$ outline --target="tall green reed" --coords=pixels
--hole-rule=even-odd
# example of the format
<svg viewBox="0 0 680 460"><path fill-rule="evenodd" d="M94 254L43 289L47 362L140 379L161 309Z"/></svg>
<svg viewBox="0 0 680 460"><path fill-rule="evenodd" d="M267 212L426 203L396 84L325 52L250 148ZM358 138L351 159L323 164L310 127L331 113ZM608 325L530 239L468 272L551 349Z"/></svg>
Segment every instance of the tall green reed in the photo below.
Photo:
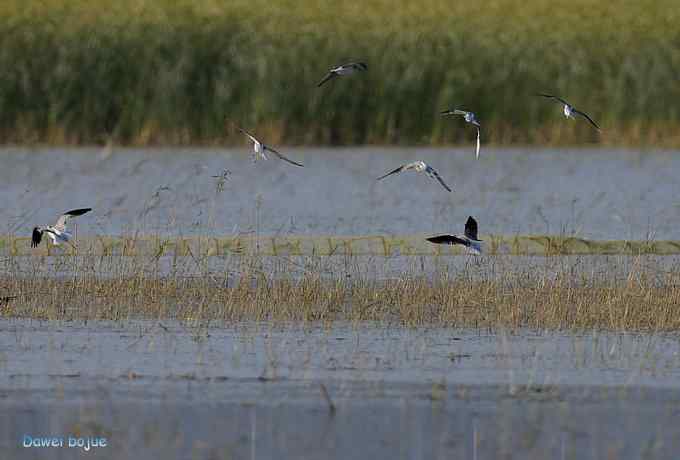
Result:
<svg viewBox="0 0 680 460"><path fill-rule="evenodd" d="M484 126L483 141L497 143L583 143L680 145L677 101L680 94L677 73L680 66L680 10L674 0L600 1L492 0L477 4L431 0L415 3L380 0L338 3L315 0L267 2L263 0L144 1L58 0L31 1L7 0L0 8L0 142L91 143L95 142L184 144L233 142L242 139L224 123L227 118L267 136L271 141L295 144L357 144L361 143L432 144L472 142L474 134L458 120L439 118L438 111L453 104L476 111ZM594 116L606 131L600 138L586 123L564 121L558 106L533 95L541 91L557 92ZM354 59L368 62L368 73L335 81L319 90L314 86L331 65Z"/></svg>

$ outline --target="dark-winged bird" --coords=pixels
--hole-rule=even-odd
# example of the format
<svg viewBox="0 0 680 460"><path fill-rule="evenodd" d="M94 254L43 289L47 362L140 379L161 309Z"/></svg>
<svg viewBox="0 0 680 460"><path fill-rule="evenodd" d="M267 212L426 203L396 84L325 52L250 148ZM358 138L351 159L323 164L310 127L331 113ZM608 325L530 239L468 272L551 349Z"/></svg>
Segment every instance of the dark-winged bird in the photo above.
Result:
<svg viewBox="0 0 680 460"><path fill-rule="evenodd" d="M464 235L462 236L445 234L427 238L428 241L437 244L462 245L470 249L477 254L481 254L481 242L483 241L478 239L478 225L476 220L470 215L466 221Z"/></svg>
<svg viewBox="0 0 680 460"><path fill-rule="evenodd" d="M66 230L66 224L70 218L82 215L92 210L89 208L82 208L69 211L61 215L55 224L52 226L41 227L37 226L33 228L32 236L31 247L35 248L40 244L43 234L46 234L52 241L54 245L59 245L62 243L69 243L73 236Z"/></svg>
<svg viewBox="0 0 680 460"><path fill-rule="evenodd" d="M351 63L343 64L331 69L317 85L317 87L320 87L330 80L340 76L345 76L350 75L356 72L366 71L368 68L366 64L362 62L353 62Z"/></svg>

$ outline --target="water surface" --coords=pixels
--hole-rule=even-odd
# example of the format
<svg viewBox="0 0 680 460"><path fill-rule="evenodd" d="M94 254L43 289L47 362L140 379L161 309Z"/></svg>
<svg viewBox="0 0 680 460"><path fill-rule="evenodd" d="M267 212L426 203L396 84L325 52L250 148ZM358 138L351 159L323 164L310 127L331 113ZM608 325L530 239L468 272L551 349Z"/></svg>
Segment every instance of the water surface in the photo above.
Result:
<svg viewBox="0 0 680 460"><path fill-rule="evenodd" d="M36 321L0 321L0 448L15 458L74 458L68 450L29 451L20 447L22 435L67 435L74 432L108 437L115 448L95 452L97 458L291 458L344 458L354 455L382 458L607 458L675 458L680 446L680 426L677 422L680 394L680 344L677 336L603 333L565 334L521 330L496 332L446 329L409 329L396 326L336 324L332 327L246 324L199 327L170 322L130 322L48 323ZM324 385L334 409L322 394Z"/></svg>
<svg viewBox="0 0 680 460"><path fill-rule="evenodd" d="M282 152L306 165L302 169L274 159L253 164L246 149L112 149L47 149L3 148L0 152L0 193L7 204L0 209L0 218L10 233L28 234L34 224L49 223L61 212L74 207L92 206L96 213L81 219L78 231L88 234L159 233L171 235L252 233L273 234L405 234L458 231L469 214L478 217L482 232L508 235L533 233L572 234L595 239L678 239L677 224L680 220L680 202L676 196L680 186L680 156L677 152L599 149L483 149L479 162L469 149L398 148L281 148ZM433 165L455 191L447 194L436 181L412 172L378 182L374 179L406 162L421 159ZM225 169L232 172L220 193L216 177Z"/></svg>

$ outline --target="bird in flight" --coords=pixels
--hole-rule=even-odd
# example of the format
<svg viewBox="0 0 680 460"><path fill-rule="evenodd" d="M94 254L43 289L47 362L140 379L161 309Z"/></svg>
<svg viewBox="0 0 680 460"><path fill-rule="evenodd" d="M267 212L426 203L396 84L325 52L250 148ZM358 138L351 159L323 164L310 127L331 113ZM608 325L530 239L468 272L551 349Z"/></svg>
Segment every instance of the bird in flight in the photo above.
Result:
<svg viewBox="0 0 680 460"><path fill-rule="evenodd" d="M330 80L340 76L344 76L352 74L359 71L366 71L368 68L366 64L362 62L353 62L351 63L343 64L331 69L317 85L317 87L320 87Z"/></svg>
<svg viewBox="0 0 680 460"><path fill-rule="evenodd" d="M54 245L59 245L62 243L70 243L72 236L66 229L66 224L70 218L82 215L92 210L91 208L82 208L69 211L61 215L54 226L39 227L39 226L34 227L32 235L31 247L36 248L40 243L45 232L50 239L51 239Z"/></svg>
<svg viewBox="0 0 680 460"><path fill-rule="evenodd" d="M566 118L575 119L574 114L577 114L585 118L593 126L599 131L601 130L599 126L595 123L591 117L587 114L574 108L573 106L563 99L559 97L552 95L539 93L538 96L553 99L563 104L563 112Z"/></svg>
<svg viewBox="0 0 680 460"><path fill-rule="evenodd" d="M441 116L459 115L463 116L465 121L475 126L477 130L476 149L476 158L479 158L480 148L480 134L481 126L477 120L475 114L472 112L456 109L450 110L445 110L441 112Z"/></svg>
<svg viewBox="0 0 680 460"><path fill-rule="evenodd" d="M265 160L267 159L266 152L270 152L277 156L278 158L291 164L300 167L304 167L303 165L292 160L286 157L274 149L264 144L257 139L253 136L241 128L237 127L239 131L246 135L253 143L253 162L256 162L259 157Z"/></svg>
<svg viewBox="0 0 680 460"><path fill-rule="evenodd" d="M470 215L466 221L464 235L462 236L445 234L427 238L428 241L437 244L462 245L470 249L477 254L481 254L481 242L483 241L478 239L478 225L476 220Z"/></svg>
<svg viewBox="0 0 680 460"><path fill-rule="evenodd" d="M417 172L423 172L427 173L429 177L437 180L448 192L452 191L442 179L439 175L436 170L422 161L416 161L411 163L405 164L376 179L381 180L391 175L400 173L404 171L410 170L414 170Z"/></svg>

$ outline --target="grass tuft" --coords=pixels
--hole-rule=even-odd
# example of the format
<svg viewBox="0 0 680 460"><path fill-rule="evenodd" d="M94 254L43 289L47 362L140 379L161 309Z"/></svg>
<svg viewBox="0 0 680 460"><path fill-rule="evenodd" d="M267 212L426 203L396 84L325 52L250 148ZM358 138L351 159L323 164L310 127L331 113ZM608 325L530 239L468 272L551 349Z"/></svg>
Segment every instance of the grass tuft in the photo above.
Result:
<svg viewBox="0 0 680 460"><path fill-rule="evenodd" d="M332 322L336 321L393 323L414 326L422 325L483 328L530 328L556 330L680 331L680 271L644 262L644 256L618 265L612 260L605 271L592 269L588 257L576 256L568 261L564 258L547 258L535 265L518 263L518 259L494 257L469 259L464 265L452 268L438 257L419 258L406 265L398 276L379 276L366 261L355 257L302 257L294 261L285 257L237 256L224 259L218 268L206 255L203 259L113 256L8 259L0 277L1 311L4 317L61 320L86 320L175 319L201 325L217 321Z"/></svg>

